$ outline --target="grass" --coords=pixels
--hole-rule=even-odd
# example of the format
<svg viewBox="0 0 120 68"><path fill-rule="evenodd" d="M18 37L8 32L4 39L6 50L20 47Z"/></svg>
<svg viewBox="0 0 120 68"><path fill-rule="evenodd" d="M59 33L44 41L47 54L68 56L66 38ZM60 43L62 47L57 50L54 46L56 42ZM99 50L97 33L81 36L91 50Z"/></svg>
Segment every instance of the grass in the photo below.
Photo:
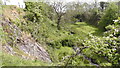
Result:
<svg viewBox="0 0 120 68"><path fill-rule="evenodd" d="M83 40L83 39L87 38L90 33L94 35L96 35L101 36L97 34L99 33L98 32L102 34L102 33L99 29L87 24L88 23L82 22L77 22L74 24L67 24L63 27L65 27L64 31L65 30L69 31L66 33L69 33L71 31L75 33L72 35L67 35L67 37L70 36L78 37L78 38Z"/></svg>
<svg viewBox="0 0 120 68"><path fill-rule="evenodd" d="M42 62L44 61L40 61L36 60L38 61L32 60L28 60L22 59L19 57L14 56L4 53L1 54L0 52L0 58L2 55L2 66L50 66L51 64L52 63Z"/></svg>
<svg viewBox="0 0 120 68"><path fill-rule="evenodd" d="M98 32L101 33L103 32L99 32L101 31L97 28L93 27L89 25L84 22L78 22L74 24L65 24L64 28L63 26L64 29L63 29L59 31L58 31L54 29L49 30L49 34L48 32L50 40L57 40L62 39L68 37L73 37L71 36L78 37L81 39L86 39L84 38L88 37L88 35L89 33L99 35L97 34ZM75 33L76 34L69 34L71 31ZM53 33L53 34L52 35L52 33Z"/></svg>

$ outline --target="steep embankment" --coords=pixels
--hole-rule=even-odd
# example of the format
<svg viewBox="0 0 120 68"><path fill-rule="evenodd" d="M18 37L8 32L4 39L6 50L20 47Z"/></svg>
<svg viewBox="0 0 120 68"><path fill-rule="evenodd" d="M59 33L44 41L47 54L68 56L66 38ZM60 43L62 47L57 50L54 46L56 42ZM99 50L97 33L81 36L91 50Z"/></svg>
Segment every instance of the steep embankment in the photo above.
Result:
<svg viewBox="0 0 120 68"><path fill-rule="evenodd" d="M47 62L51 62L50 56L49 55L47 51L46 51L44 46L35 41L34 38L32 38L30 33L22 31L22 30L17 26L21 24L21 22L25 22L24 18L23 20L24 13L22 9L18 8L15 6L3 6L3 9L2 20L0 24L1 24L3 32L4 32L4 38L5 39L1 38L5 41L1 43L3 52L13 55L21 57L25 59L40 60ZM15 24L17 23L18 25Z"/></svg>

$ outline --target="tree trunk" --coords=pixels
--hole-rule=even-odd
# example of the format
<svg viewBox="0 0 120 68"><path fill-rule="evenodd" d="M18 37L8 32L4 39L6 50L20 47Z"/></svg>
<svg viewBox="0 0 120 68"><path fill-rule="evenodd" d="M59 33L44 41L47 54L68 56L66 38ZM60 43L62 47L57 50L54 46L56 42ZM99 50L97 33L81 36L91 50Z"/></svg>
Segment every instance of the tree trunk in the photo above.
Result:
<svg viewBox="0 0 120 68"><path fill-rule="evenodd" d="M61 17L62 16L58 17L57 25L57 29L60 30L61 29L60 26Z"/></svg>

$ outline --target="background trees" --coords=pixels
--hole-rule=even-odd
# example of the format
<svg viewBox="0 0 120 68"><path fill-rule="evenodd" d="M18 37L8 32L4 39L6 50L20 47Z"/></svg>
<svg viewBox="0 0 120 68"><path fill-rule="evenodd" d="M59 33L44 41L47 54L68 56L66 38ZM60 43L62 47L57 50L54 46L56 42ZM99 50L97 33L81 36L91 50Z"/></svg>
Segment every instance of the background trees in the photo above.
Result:
<svg viewBox="0 0 120 68"><path fill-rule="evenodd" d="M60 1L53 1L55 2L51 3L51 7L52 6L55 13L56 13L57 19L57 27L59 31L60 29L60 23L63 15L65 14L66 10L66 4L64 2Z"/></svg>
<svg viewBox="0 0 120 68"><path fill-rule="evenodd" d="M82 14L84 11L82 3L78 2L70 2L72 3L67 3L67 8L66 13L64 17L64 20L67 24L67 22L72 23L74 23L78 21L82 20Z"/></svg>

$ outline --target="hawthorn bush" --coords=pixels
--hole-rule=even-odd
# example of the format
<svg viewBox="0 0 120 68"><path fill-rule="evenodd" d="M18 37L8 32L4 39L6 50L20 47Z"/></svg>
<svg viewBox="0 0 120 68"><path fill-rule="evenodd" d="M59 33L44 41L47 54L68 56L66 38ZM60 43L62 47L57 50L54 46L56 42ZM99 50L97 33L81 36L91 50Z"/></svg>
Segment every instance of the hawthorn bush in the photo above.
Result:
<svg viewBox="0 0 120 68"><path fill-rule="evenodd" d="M110 25L105 28L109 31L107 31L104 33L104 37L102 38L97 37L90 34L91 39L85 40L84 39L84 43L83 44L89 48L84 49L83 52L84 54L93 59L94 59L94 62L102 66L107 66L116 65L120 65L120 17L118 17L118 18L114 23L113 25Z"/></svg>

